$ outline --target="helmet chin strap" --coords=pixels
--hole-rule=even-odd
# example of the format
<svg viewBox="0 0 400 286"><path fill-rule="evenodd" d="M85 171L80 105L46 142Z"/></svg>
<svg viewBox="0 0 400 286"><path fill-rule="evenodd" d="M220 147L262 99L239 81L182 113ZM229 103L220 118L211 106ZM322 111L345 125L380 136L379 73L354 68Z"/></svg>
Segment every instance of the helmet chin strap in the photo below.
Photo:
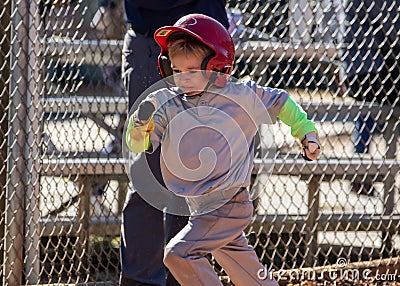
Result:
<svg viewBox="0 0 400 286"><path fill-rule="evenodd" d="M210 86L214 84L217 78L216 74L214 71L211 76L204 89L199 94L195 94L195 96L201 96L206 92L207 92L210 87Z"/></svg>

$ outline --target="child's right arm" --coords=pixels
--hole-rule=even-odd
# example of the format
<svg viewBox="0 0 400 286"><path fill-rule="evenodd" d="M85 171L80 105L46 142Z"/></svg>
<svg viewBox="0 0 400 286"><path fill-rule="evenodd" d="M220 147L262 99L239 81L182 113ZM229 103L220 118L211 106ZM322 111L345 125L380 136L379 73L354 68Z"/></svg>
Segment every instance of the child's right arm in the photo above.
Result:
<svg viewBox="0 0 400 286"><path fill-rule="evenodd" d="M139 153L147 151L153 149L150 140L150 134L154 129L154 120L152 116L155 110L154 105L149 101L145 101L140 104L138 108L129 119L128 124L126 136L126 142L128 147L131 151L135 153Z"/></svg>
<svg viewBox="0 0 400 286"><path fill-rule="evenodd" d="M160 89L149 94L139 105L136 111L129 118L125 140L128 147L132 152L139 153L144 152L151 153L158 148L162 140L165 129L168 125L167 111L169 104L168 102L173 101L176 94L167 89Z"/></svg>

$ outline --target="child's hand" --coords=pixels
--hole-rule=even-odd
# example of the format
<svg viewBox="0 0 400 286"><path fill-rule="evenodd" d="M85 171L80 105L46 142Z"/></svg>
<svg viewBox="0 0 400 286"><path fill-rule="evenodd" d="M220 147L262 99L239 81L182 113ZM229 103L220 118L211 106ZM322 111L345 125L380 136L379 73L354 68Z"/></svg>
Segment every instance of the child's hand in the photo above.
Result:
<svg viewBox="0 0 400 286"><path fill-rule="evenodd" d="M141 102L138 108L137 118L141 121L147 122L153 114L155 110L155 107L153 103L149 101L144 101L142 102Z"/></svg>
<svg viewBox="0 0 400 286"><path fill-rule="evenodd" d="M315 160L319 157L321 149L320 146L317 134L315 132L311 132L307 134L304 137L301 142L302 146L302 155L305 160L311 161Z"/></svg>

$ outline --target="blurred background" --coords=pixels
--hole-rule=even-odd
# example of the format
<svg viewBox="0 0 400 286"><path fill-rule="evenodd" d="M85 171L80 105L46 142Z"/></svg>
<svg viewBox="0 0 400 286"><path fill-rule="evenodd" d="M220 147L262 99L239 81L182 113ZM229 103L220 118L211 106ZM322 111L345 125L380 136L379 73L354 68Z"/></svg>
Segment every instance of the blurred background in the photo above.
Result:
<svg viewBox="0 0 400 286"><path fill-rule="evenodd" d="M399 152L400 96L400 1L280 0L243 1L227 1L226 7L231 23L230 32L236 45L236 60L233 76L238 79L250 78L263 85L284 88L296 99L317 124L323 152L317 162L306 162L301 157L299 144L292 137L288 128L279 122L273 128L260 126L252 189L255 208L254 218L246 232L261 261L271 271L311 268L320 270L343 261L350 269L383 269L388 273L400 273L400 210L399 187L400 156ZM129 102L120 82L122 38L125 30L122 0L116 0L105 9L100 1L76 0L4 0L0 10L0 157L0 281L1 285L30 285L60 283L79 285L117 285L119 270L119 248L120 216L129 182L125 172L121 147L122 133ZM223 270L215 263L224 283L230 285ZM353 285L357 285L357 277L347 277ZM305 277L289 283L301 283ZM285 285L290 279L278 281Z"/></svg>

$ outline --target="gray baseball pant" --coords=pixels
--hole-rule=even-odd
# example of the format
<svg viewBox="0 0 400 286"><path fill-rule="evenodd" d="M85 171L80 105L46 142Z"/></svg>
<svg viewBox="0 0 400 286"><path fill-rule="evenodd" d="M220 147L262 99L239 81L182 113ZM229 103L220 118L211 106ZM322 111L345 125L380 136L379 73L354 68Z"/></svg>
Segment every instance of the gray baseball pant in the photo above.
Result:
<svg viewBox="0 0 400 286"><path fill-rule="evenodd" d="M253 207L249 193L246 189L242 189L227 203L218 209L206 214L197 216L192 216L189 220L188 224L167 244L164 254L164 263L182 286L188 285L193 286L201 285L206 286L223 285L213 268L205 256L210 252L216 260L229 276L233 283L237 286L266 285L277 285L279 284L268 275L265 275L265 268L260 262L253 248L249 246L243 231L250 222L253 214Z"/></svg>

